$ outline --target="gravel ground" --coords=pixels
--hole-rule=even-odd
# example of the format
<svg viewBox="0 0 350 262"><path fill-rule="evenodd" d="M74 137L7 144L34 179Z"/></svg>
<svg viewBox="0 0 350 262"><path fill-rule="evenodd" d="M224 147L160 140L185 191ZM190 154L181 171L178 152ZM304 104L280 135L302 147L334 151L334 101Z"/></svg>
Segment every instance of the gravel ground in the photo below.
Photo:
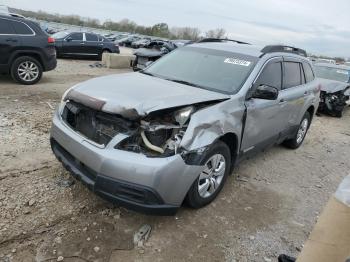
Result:
<svg viewBox="0 0 350 262"><path fill-rule="evenodd" d="M283 253L296 256L310 233L323 207L342 179L350 171L350 108L346 111L342 119L324 116L315 118L303 146L295 151L276 146L239 165L234 172L238 177L230 176L223 191L212 204L199 210L194 210L184 207L174 217L156 217L143 215L114 206L94 195L78 182L73 181L51 152L49 144L49 131L54 107L58 105L61 96L66 89L77 83L97 76L124 72L102 68L91 68L92 61L60 60L55 71L46 73L38 85L27 87L15 84L8 76L0 78L0 261L78 261L277 261L278 254ZM134 247L133 240L134 233L145 223L152 226L150 238L142 246Z"/></svg>

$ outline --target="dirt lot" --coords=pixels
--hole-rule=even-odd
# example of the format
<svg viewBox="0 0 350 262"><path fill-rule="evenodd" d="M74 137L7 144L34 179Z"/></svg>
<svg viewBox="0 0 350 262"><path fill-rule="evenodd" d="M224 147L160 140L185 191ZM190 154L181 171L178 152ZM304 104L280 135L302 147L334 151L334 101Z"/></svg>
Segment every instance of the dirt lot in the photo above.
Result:
<svg viewBox="0 0 350 262"><path fill-rule="evenodd" d="M277 146L241 164L235 171L239 178L230 177L223 191L214 203L200 210L194 210L183 207L175 217L155 217L143 215L113 206L93 194L78 182L70 186L69 176L51 153L49 142L50 123L53 112L51 108L57 106L64 91L76 83L96 76L123 72L101 68L90 68L91 61L59 60L58 68L52 72L46 73L39 85L28 87L17 85L9 78L0 78L0 261L56 261L63 257L65 261L178 261L182 260L201 261L276 261L277 254L284 253L296 256L314 225L321 210L343 177L350 172L350 108L341 119L323 116L315 118L304 144L300 149L293 151ZM151 236L143 247L134 248L133 235L144 223L152 226Z"/></svg>

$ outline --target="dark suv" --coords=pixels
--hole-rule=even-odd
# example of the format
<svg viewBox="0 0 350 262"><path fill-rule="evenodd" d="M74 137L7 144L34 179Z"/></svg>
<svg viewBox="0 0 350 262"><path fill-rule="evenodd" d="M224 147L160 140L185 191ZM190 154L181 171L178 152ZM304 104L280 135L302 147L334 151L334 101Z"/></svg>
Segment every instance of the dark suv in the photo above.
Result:
<svg viewBox="0 0 350 262"><path fill-rule="evenodd" d="M0 15L0 73L11 74L13 79L22 84L29 85L37 83L41 78L44 71L53 70L56 66L56 52L54 46L54 39L50 37L42 30L38 24L27 19L3 15Z"/></svg>

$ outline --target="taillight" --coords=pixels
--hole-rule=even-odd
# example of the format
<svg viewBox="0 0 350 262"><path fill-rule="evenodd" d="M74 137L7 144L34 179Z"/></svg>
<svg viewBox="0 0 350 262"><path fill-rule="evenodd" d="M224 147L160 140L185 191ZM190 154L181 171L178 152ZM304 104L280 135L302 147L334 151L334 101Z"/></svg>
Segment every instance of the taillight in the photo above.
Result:
<svg viewBox="0 0 350 262"><path fill-rule="evenodd" d="M55 43L55 39L51 37L48 37L48 43Z"/></svg>

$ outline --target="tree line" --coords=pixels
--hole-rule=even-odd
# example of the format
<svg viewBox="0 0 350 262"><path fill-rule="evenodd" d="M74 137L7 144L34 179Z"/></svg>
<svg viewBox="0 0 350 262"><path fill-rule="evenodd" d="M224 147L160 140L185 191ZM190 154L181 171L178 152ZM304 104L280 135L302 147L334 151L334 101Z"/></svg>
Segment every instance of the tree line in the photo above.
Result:
<svg viewBox="0 0 350 262"><path fill-rule="evenodd" d="M121 21L117 22L110 20L102 22L97 19L78 16L80 15L67 15L53 14L42 11L35 12L11 8L11 12L20 14L26 17L29 17L50 22L55 22L85 27L89 27L114 31L125 32L173 39L199 40L204 35L205 37L222 38L226 37L226 32L224 28L219 28L203 32L198 28L194 27L169 27L167 23L158 23L152 26L147 26L139 25L128 19L122 19Z"/></svg>

